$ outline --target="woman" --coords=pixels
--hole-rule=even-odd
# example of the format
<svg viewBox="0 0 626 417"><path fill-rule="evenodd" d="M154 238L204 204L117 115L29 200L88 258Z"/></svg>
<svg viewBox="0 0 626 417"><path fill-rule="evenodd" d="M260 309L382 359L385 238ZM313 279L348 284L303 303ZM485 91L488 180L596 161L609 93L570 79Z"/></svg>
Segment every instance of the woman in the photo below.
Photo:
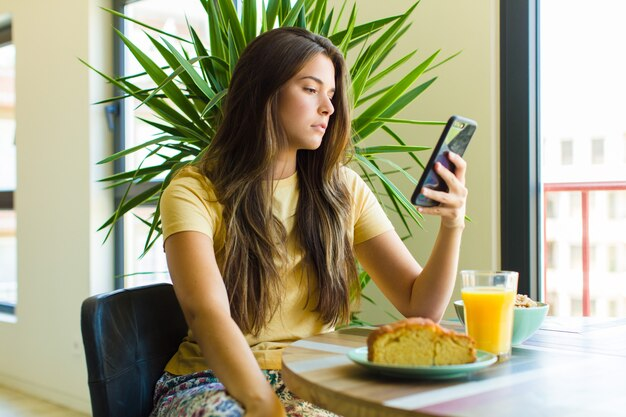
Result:
<svg viewBox="0 0 626 417"><path fill-rule="evenodd" d="M260 35L245 49L233 73L222 123L200 164L182 169L161 196L161 213L168 265L175 291L191 331L167 366L156 388L154 416L244 415L248 417L292 415L323 416L334 415L297 398L283 386L280 372L282 348L295 340L329 330L348 319L350 292L358 289L356 258L402 315L441 319L454 285L467 193L464 184L465 162L457 155L449 155L457 169L455 175L441 166L435 167L450 188L447 193L424 190L426 196L442 203L439 207L419 209L424 213L441 216L441 227L431 256L423 269L408 251L363 180L345 165L350 145L350 118L346 63L337 48L325 38L297 28L279 28Z"/></svg>

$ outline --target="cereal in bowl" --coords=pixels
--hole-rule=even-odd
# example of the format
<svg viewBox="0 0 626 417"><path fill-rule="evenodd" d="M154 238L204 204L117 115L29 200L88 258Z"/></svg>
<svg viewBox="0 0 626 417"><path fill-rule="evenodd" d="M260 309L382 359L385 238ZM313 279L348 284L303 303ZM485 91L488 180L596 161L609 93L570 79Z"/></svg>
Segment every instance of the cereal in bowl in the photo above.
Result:
<svg viewBox="0 0 626 417"><path fill-rule="evenodd" d="M524 308L538 307L537 306L537 302L533 301L531 298L524 294L517 294L515 300L515 307Z"/></svg>

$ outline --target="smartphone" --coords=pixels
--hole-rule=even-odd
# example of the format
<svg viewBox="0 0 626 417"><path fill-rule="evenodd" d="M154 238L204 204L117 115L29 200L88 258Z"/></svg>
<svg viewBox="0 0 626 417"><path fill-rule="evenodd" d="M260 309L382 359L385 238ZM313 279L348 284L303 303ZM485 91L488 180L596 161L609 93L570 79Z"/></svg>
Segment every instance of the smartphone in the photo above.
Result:
<svg viewBox="0 0 626 417"><path fill-rule="evenodd" d="M445 182L434 170L435 163L439 162L454 173L455 168L448 158L448 152L451 151L461 156L463 155L477 127L477 123L470 119L454 115L448 120L419 181L411 198L411 202L416 206L431 207L439 205L439 203L424 196L420 191L425 187L440 191L448 192L448 188Z"/></svg>

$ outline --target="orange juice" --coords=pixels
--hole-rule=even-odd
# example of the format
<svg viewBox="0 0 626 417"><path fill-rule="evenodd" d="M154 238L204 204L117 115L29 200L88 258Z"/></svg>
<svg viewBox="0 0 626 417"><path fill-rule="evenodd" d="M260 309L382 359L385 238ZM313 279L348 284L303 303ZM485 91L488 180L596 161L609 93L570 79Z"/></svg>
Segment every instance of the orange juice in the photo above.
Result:
<svg viewBox="0 0 626 417"><path fill-rule="evenodd" d="M513 314L515 291L501 287L471 287L462 289L462 297L464 305L465 319L468 335L475 339L478 348L499 355L507 355L511 349L511 343L513 323Z"/></svg>

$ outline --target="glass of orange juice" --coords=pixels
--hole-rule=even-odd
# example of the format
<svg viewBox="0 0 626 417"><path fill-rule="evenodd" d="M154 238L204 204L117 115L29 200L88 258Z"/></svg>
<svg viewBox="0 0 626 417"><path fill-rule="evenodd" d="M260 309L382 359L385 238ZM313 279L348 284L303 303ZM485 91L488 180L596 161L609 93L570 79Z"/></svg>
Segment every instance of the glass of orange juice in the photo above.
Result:
<svg viewBox="0 0 626 417"><path fill-rule="evenodd" d="M500 362L509 359L511 355L511 344L513 324L513 313L515 296L517 292L518 273L511 271L486 271L464 270L460 272L462 279L462 287L461 291L464 307L466 333L476 341L477 348L497 355Z"/></svg>

